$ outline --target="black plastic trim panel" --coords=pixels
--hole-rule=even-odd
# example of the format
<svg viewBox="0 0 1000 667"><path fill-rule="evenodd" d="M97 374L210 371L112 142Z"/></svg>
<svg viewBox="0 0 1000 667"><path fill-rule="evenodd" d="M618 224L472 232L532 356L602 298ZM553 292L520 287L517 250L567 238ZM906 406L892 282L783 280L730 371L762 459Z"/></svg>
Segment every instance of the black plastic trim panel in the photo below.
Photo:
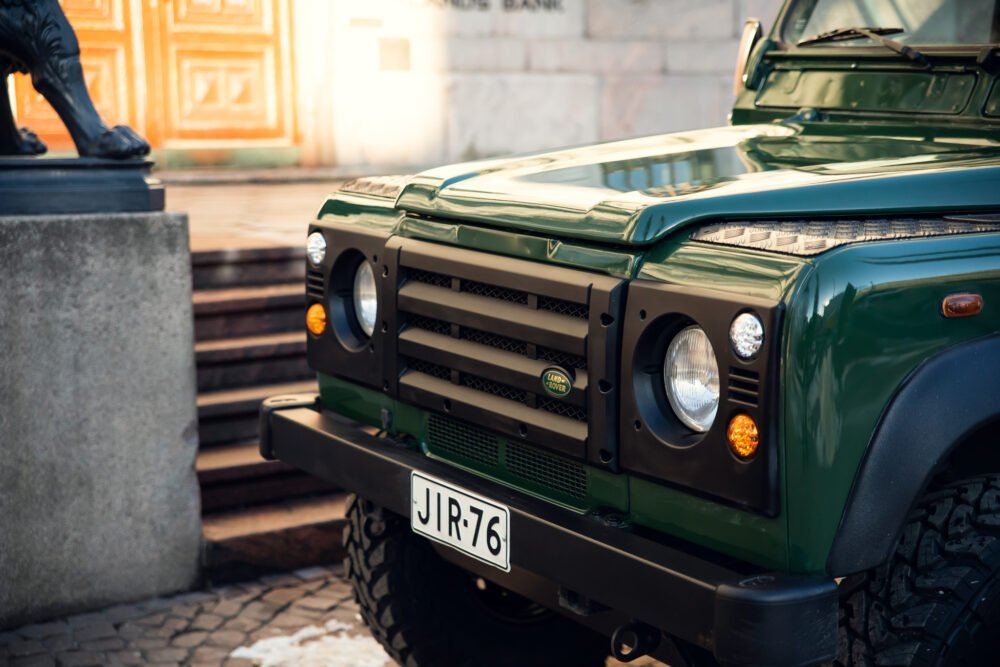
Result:
<svg viewBox="0 0 1000 667"><path fill-rule="evenodd" d="M622 363L621 468L634 474L661 480L774 516L779 512L778 476L777 377L783 310L782 304L760 299L638 279L630 285L623 332ZM704 329L715 351L720 373L720 405L714 424L707 433L699 434L682 424L669 405L663 385L663 362L668 344L681 329L695 323ZM731 348L729 333L732 322L741 312L756 312L765 326L765 345L754 360L741 360ZM744 462L730 452L726 432L730 419L741 412L753 417L760 430L760 446L756 456Z"/></svg>

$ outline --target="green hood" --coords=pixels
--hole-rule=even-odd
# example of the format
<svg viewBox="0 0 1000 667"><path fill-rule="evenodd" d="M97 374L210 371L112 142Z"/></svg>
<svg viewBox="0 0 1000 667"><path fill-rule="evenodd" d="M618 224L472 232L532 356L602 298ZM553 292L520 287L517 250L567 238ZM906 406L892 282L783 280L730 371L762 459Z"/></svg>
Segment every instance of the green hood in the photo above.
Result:
<svg viewBox="0 0 1000 667"><path fill-rule="evenodd" d="M956 140L846 135L808 135L796 126L773 124L715 128L446 167L425 172L412 179L400 194L397 206L410 213L532 231L560 237L627 245L650 244L683 227L699 221L742 218L879 214L978 210L1000 207L1000 143L986 140Z"/></svg>

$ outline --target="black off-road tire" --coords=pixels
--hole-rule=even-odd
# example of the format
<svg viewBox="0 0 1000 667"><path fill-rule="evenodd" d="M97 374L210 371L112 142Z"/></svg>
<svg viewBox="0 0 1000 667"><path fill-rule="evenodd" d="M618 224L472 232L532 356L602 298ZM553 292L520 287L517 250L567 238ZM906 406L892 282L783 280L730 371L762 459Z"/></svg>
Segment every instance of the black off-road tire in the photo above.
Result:
<svg viewBox="0 0 1000 667"><path fill-rule="evenodd" d="M1000 484L1000 475L988 475L951 483L927 494L909 518L891 561L862 576L842 581L841 625L838 667L935 665L944 667L1000 665Z"/></svg>
<svg viewBox="0 0 1000 667"><path fill-rule="evenodd" d="M412 533L407 520L352 495L348 505L344 543L347 553L344 566L365 622L384 649L403 667L603 667L609 651L609 640L554 613L538 609L536 614L518 620L494 612L481 598L474 577L438 557L428 541ZM500 589L503 595L531 604Z"/></svg>

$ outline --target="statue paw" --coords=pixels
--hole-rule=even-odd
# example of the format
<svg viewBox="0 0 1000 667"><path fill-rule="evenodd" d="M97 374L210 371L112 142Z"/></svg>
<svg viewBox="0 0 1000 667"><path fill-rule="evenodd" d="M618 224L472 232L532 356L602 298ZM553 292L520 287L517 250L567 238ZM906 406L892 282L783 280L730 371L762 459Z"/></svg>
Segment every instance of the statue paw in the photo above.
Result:
<svg viewBox="0 0 1000 667"><path fill-rule="evenodd" d="M91 145L90 149L86 152L86 156L116 159L123 159L146 156L150 151L150 145L133 130L126 126L116 126L103 132Z"/></svg>
<svg viewBox="0 0 1000 667"><path fill-rule="evenodd" d="M19 128L20 139L18 149L18 154L27 156L34 155L40 155L47 152L47 145L39 139L36 134L26 128Z"/></svg>

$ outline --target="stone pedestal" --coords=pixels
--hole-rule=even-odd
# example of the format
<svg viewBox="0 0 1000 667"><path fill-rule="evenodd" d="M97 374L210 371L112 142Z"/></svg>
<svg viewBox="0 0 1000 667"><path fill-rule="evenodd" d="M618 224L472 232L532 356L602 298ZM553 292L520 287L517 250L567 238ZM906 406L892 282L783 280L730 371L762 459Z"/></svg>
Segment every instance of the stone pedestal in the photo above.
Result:
<svg viewBox="0 0 1000 667"><path fill-rule="evenodd" d="M191 588L197 582L201 539L198 488L194 468L197 446L191 288L187 220L183 215L154 212L87 215L0 217L0 629L44 618Z"/></svg>

